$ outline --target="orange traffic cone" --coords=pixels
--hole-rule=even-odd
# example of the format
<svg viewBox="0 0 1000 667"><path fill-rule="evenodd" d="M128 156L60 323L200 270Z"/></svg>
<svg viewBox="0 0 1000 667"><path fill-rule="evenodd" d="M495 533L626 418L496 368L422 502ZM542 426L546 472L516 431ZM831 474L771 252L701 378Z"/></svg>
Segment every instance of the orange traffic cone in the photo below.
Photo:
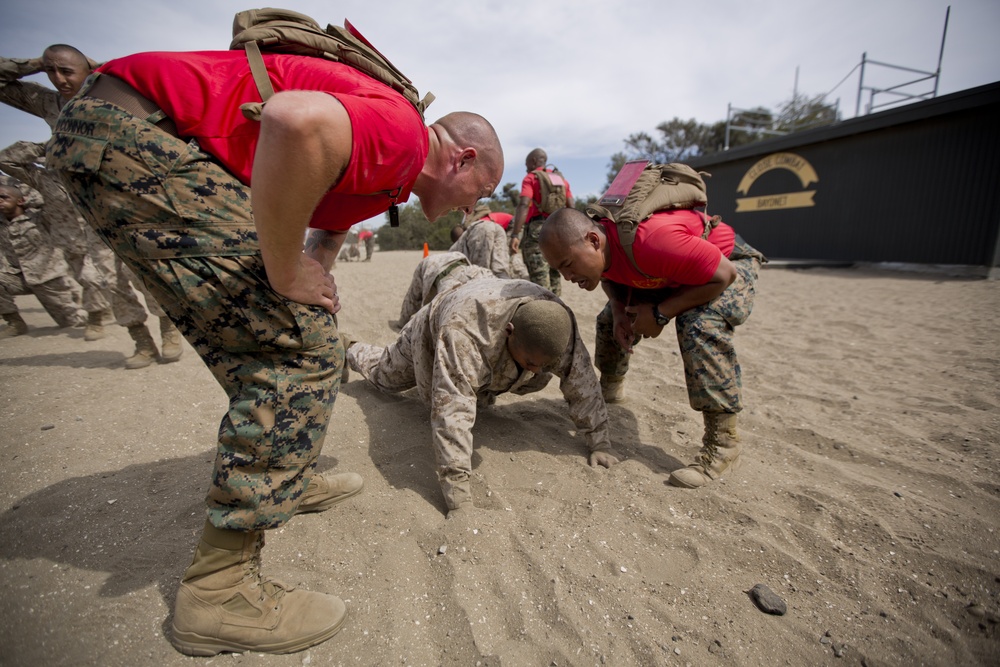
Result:
<svg viewBox="0 0 1000 667"><path fill-rule="evenodd" d="M427 242L425 242L423 246L423 257L426 257L425 258L429 256L429 247Z"/></svg>

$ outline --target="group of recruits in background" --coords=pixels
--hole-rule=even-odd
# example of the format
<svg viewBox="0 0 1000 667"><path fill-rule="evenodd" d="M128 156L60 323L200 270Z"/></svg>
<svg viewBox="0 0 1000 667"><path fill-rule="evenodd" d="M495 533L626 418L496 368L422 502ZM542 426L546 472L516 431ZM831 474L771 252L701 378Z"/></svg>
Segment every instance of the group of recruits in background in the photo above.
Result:
<svg viewBox="0 0 1000 667"><path fill-rule="evenodd" d="M14 296L34 294L59 327L84 327L84 341L95 341L105 337L104 324L111 319L127 329L136 346L133 354L125 359L125 369L145 368L157 360L163 363L178 361L183 354L182 335L137 278L83 220L55 174L45 168L44 144L20 141L0 150L0 287L0 314L8 325L0 331L0 339L27 334L28 328L16 305ZM0 58L0 101L38 117L53 128L63 105L78 92L81 85L96 64L68 45L52 45L38 58L18 59ZM147 324L147 308L159 321L161 344L159 351ZM56 90L19 79L45 71ZM146 304L145 308L133 287L142 292Z"/></svg>
<svg viewBox="0 0 1000 667"><path fill-rule="evenodd" d="M256 120L231 112L243 102L260 101L244 51L139 53L96 65L73 47L49 46L41 59L4 61L4 100L49 121L53 139L26 164L60 177L46 194L48 206L64 186L73 221L86 220L81 266L107 247L128 268L203 360L228 395L200 540L176 593L169 640L188 655L213 655L223 651L284 653L301 650L333 637L347 618L346 606L337 596L290 587L261 573L264 534L301 514L325 511L362 491L365 482L355 472L320 473L316 467L339 386L352 369L381 391L396 392L414 387L431 406L432 445L449 519L467 520L476 505L470 477L474 415L503 392L533 393L557 376L578 433L585 437L590 466L610 468L621 456L611 447L606 402L620 400L631 348L675 319L691 407L705 415L702 448L693 464L670 473L670 483L687 489L705 485L733 467L742 452L736 429L741 383L732 330L749 315L762 256L721 223L705 237L703 219L697 211L659 212L641 224L633 246L635 266L624 255L614 223L576 211L566 183L566 207L540 216L535 182L548 159L539 148L528 155L520 202L510 224L512 239L478 202L495 191L505 163L498 136L485 117L469 112L452 112L429 125L403 96L346 64L300 55L264 53L264 61L276 92ZM450 251L420 261L401 309L398 339L386 348L348 340L338 329L339 294L332 268L351 227L383 212L414 194L429 221L459 209L467 220ZM609 299L597 322L596 372L572 311L557 297L562 277L589 291L601 287ZM27 199L6 187L0 208L13 227L32 223ZM17 80L42 68L59 92ZM20 281L3 287L22 294L46 275L29 278L22 262ZM11 239L29 239L36 251L45 244L34 230ZM525 266L514 266L521 248Z"/></svg>

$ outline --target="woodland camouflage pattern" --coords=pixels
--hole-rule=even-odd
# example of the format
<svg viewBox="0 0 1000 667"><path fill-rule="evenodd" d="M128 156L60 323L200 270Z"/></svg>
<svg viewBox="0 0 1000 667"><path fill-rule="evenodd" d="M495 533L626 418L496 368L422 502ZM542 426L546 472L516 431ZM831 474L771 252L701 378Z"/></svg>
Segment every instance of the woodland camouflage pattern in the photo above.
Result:
<svg viewBox="0 0 1000 667"><path fill-rule="evenodd" d="M737 271L737 278L720 296L707 304L684 312L675 319L675 328L685 371L685 378L691 407L697 411L735 413L742 410L741 391L741 371L734 345L734 329L748 318L752 310L758 273L764 256L748 245L739 241L730 257ZM616 342L613 335L613 318L609 302L597 317L595 348L595 361L602 377L623 377L629 369L629 356ZM645 290L632 288L632 303L659 303L669 295L669 289Z"/></svg>
<svg viewBox="0 0 1000 667"><path fill-rule="evenodd" d="M559 297L561 293L561 286L562 278L558 271L551 268L545 260L538 244L538 238L545 219L539 217L527 222L524 227L523 234L523 239L519 247L531 281L549 290Z"/></svg>
<svg viewBox="0 0 1000 667"><path fill-rule="evenodd" d="M278 527L292 517L317 460L338 390L344 359L335 317L321 308L294 303L273 292L267 281L251 214L250 191L192 142L178 139L104 101L79 96L65 106L47 150L47 167L60 171L67 189L82 215L141 280L202 358L229 397L229 410L221 422L212 486L208 494L209 519L215 527L247 531Z"/></svg>

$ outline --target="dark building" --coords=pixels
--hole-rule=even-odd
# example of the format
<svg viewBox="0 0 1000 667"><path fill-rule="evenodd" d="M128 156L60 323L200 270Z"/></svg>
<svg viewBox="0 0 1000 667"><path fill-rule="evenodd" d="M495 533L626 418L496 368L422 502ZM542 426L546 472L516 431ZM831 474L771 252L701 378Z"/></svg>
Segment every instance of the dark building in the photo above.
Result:
<svg viewBox="0 0 1000 667"><path fill-rule="evenodd" d="M784 259L973 266L995 274L1000 260L1000 82L691 160L689 165L712 175L708 181L709 213L718 214L771 259Z"/></svg>

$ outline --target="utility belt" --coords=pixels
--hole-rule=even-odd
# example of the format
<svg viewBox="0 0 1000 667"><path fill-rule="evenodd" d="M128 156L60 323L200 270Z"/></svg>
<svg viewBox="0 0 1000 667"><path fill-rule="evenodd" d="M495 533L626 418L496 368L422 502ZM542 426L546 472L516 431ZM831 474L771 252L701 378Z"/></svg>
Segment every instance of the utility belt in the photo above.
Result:
<svg viewBox="0 0 1000 667"><path fill-rule="evenodd" d="M446 277L458 268L469 265L468 260L461 259L453 262L446 266L435 278L431 287L427 292L427 295L424 301L426 304L438 294L440 284L444 279Z"/></svg>
<svg viewBox="0 0 1000 667"><path fill-rule="evenodd" d="M153 125L174 137L179 138L178 130L174 121L165 115L158 105L141 94L130 85L121 79L107 74L99 74L93 84L83 94L90 97L111 103L121 108L130 114Z"/></svg>

